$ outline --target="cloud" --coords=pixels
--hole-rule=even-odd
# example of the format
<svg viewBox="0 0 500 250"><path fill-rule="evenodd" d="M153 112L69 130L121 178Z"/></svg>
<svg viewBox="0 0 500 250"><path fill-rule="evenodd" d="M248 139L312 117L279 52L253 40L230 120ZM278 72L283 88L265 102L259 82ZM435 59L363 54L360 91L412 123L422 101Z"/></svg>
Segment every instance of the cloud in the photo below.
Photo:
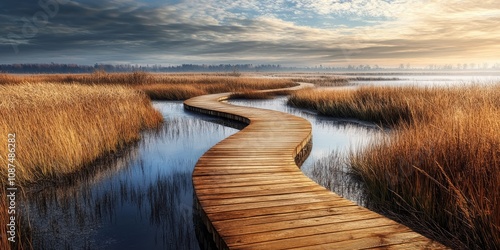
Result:
<svg viewBox="0 0 500 250"><path fill-rule="evenodd" d="M500 20L500 10L495 1L479 1L462 0L430 1L400 0L390 1L368 0L339 1L327 0L260 1L248 0L239 1L187 0L174 4L162 5L126 0L103 1L89 0L72 1L60 6L57 14L53 17L31 37L23 36L23 17L29 19L36 13L44 10L34 1L4 0L0 5L0 23L4 36L0 36L0 63L25 62L70 62L91 64L96 62L167 63L266 63L270 62L297 65L338 63L353 64L381 61L377 64L391 63L457 60L463 58L470 60L494 60L499 57L500 32L497 27ZM359 19L375 20L361 24L330 25L326 27L312 23L307 25L297 21L300 17L294 13L313 14L325 23L337 18L347 18L353 22ZM20 54L15 54L11 45L14 41L18 46ZM8 33L17 35L9 38Z"/></svg>

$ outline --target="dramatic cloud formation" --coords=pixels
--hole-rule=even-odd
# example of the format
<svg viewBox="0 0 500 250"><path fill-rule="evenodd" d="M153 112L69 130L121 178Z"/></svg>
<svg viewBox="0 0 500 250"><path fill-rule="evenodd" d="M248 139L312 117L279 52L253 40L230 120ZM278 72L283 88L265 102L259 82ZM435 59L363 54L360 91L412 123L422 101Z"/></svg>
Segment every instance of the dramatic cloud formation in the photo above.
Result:
<svg viewBox="0 0 500 250"><path fill-rule="evenodd" d="M144 0L140 1L122 0L101 1L95 0L51 0L29 1L3 0L0 4L0 63L41 62L80 63L84 64L101 63L177 64L184 63L279 63L289 65L373 64L392 65L403 63L419 64L471 62L480 63L493 63L500 55L500 7L495 0L484 1L460 0L353 0L349 1L331 0L244 0L238 1L216 0Z"/></svg>

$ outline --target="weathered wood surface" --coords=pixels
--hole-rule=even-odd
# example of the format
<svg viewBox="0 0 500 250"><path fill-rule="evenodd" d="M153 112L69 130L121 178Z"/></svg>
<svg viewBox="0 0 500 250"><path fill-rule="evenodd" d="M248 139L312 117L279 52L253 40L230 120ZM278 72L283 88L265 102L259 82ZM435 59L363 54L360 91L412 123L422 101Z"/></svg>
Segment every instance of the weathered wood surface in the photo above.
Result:
<svg viewBox="0 0 500 250"><path fill-rule="evenodd" d="M288 114L275 111L231 105L220 101L228 98L229 93L193 97L184 103L186 109L193 111L240 121L249 124L241 131L215 145L200 158L193 173L193 181L195 192L204 223L217 245L221 249L366 249L364 248L433 249L445 248L441 245L427 238L398 223L357 205L320 186L301 173L296 163L296 158L311 141L311 125L307 120ZM307 87L307 84L301 84L298 88Z"/></svg>

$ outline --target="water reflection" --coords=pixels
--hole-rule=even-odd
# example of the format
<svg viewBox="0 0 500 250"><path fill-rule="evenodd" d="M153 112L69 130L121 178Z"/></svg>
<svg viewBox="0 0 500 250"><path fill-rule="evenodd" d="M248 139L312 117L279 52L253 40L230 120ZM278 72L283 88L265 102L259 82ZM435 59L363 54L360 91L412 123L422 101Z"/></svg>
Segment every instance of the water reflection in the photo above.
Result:
<svg viewBox="0 0 500 250"><path fill-rule="evenodd" d="M215 119L184 113L181 102L162 102L153 104L165 115L166 122L160 130L144 133L141 143L131 148L120 157L102 163L87 175L81 175L72 182L29 192L24 201L23 214L27 215L33 234L32 246L36 249L200 249L196 233L197 215L193 208L193 192L191 174L198 158L207 150L221 140L238 130L215 124L222 122Z"/></svg>
<svg viewBox="0 0 500 250"><path fill-rule="evenodd" d="M458 86L472 84L492 84L500 81L500 74L493 72L485 72L482 74L469 73L463 74L456 72L449 74L444 73L430 74L417 73L415 74L380 74L376 77L389 78L396 78L400 80L387 80L369 81L365 80L359 81L351 81L355 85L374 85L378 86L382 85L387 86L404 86L408 85L417 86Z"/></svg>
<svg viewBox="0 0 500 250"><path fill-rule="evenodd" d="M363 192L363 184L352 175L351 169L347 167L346 160L349 152L354 152L362 148L375 138L383 134L380 128L372 124L360 121L319 116L313 112L301 109L294 108L286 105L287 97L279 97L279 98L267 100L230 100L229 103L237 105L248 106L280 111L289 113L306 119L310 121L312 125L313 137L313 146L309 157L302 165L301 170L310 178L319 184L329 189L342 196L355 202L360 205L366 205L365 196Z"/></svg>

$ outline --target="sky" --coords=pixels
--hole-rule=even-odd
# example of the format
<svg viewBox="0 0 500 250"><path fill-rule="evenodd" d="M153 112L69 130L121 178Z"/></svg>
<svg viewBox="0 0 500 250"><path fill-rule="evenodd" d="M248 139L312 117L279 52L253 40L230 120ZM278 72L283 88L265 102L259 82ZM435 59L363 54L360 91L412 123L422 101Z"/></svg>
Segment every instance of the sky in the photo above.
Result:
<svg viewBox="0 0 500 250"><path fill-rule="evenodd" d="M280 64L290 66L339 66L364 64L386 66L405 64L423 66L431 64L484 63L492 64L500 62L500 3L496 0L280 0L242 0L238 1L224 0L62 0L1 0L0 5L0 64L21 63L71 63L91 65L96 63L177 65L186 63L201 64Z"/></svg>

